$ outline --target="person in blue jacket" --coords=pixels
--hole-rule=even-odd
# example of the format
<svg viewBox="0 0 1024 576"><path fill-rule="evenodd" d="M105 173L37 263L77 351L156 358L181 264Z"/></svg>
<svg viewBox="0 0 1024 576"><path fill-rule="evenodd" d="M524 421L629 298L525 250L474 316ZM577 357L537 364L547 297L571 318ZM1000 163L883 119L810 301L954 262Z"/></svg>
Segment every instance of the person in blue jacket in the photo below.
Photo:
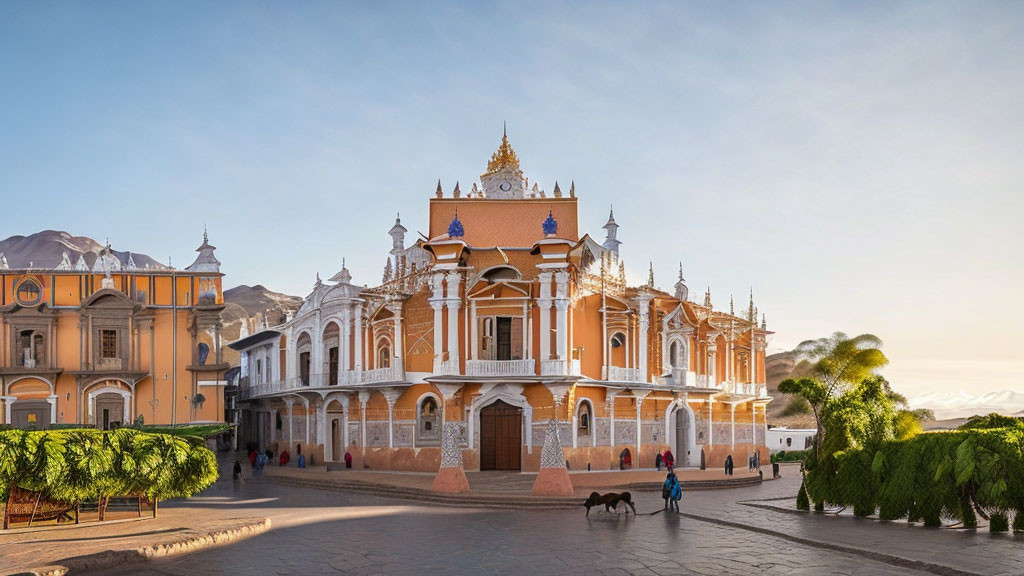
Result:
<svg viewBox="0 0 1024 576"><path fill-rule="evenodd" d="M681 498L681 487L674 472L669 472L662 487L662 496L665 501L664 510L670 510L679 511L678 502Z"/></svg>

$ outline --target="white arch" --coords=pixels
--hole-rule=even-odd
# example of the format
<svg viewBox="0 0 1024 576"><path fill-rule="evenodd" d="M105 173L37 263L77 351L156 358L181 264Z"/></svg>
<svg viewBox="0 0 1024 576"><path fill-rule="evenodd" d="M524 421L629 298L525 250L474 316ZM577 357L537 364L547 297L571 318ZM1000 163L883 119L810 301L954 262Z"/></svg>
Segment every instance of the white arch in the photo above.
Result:
<svg viewBox="0 0 1024 576"><path fill-rule="evenodd" d="M666 408L665 419L665 427L666 437L675 457L678 466L690 466L693 459L698 456L696 441L696 426L695 415L685 399L677 399ZM677 446L676 429L676 418L678 410L685 410L688 414L688 446L682 447Z"/></svg>
<svg viewBox="0 0 1024 576"><path fill-rule="evenodd" d="M670 351L673 344L679 344L679 355L677 359L679 365L670 366L674 369L678 369L689 370L689 352L688 339L678 334L674 334L668 338L668 350Z"/></svg>
<svg viewBox="0 0 1024 576"><path fill-rule="evenodd" d="M132 421L131 416L132 392L123 388L109 385L93 389L87 395L88 422L95 425L96 398L100 395L106 393L114 393L120 395L123 400L123 422L129 425ZM119 379L106 379L120 381Z"/></svg>
<svg viewBox="0 0 1024 576"><path fill-rule="evenodd" d="M328 408L334 401L338 401L342 408L342 418L340 424L342 427L342 455L348 448L349 441L348 434L348 425L349 399L347 394L340 392L330 392L324 396L320 411L322 416L320 419L320 424L323 429L322 434L324 441L324 461L333 461L333 434L329 432L329 423Z"/></svg>
<svg viewBox="0 0 1024 576"><path fill-rule="evenodd" d="M38 376L20 376L6 383L6 395L0 394L0 400L2 400L4 405L4 423L11 423L12 419L12 406L19 398L9 395L10 387L14 384L22 380L30 379L44 382L48 387L49 393L46 399L50 406L51 417L50 420L51 424L57 423L57 397L54 392L54 384L48 379Z"/></svg>
<svg viewBox="0 0 1024 576"><path fill-rule="evenodd" d="M50 395L54 394L54 386L52 382L48 379L41 376L19 376L7 382L6 389L9 394L11 386L18 382L22 380L36 380L41 381L47 385L49 389Z"/></svg>
<svg viewBox="0 0 1024 576"><path fill-rule="evenodd" d="M574 449L578 447L578 421L581 407L584 402L590 406L590 438L592 447L596 447L597 443L596 422L596 412L593 401L589 398L580 396L577 400L573 413L572 420L572 445Z"/></svg>
<svg viewBox="0 0 1024 576"><path fill-rule="evenodd" d="M480 271L476 276L476 280L483 279L490 272L499 269L510 269L515 272L516 276L516 280L522 280L522 273L515 267L509 264L498 264L486 268Z"/></svg>
<svg viewBox="0 0 1024 576"><path fill-rule="evenodd" d="M532 454L532 416L533 410L526 397L521 394L521 386L513 387L515 385L499 384L488 391L474 402L471 409L469 423L469 438L470 446L479 453L480 447L474 436L475 429L479 426L479 415L481 409L500 400L513 406L520 407L523 411L523 430L527 446L528 454Z"/></svg>
<svg viewBox="0 0 1024 576"><path fill-rule="evenodd" d="M444 411L445 409L443 400L439 395L430 391L426 391L416 400L415 417L415 422L416 428L413 435L414 447L418 447L421 410L423 402L428 398L432 398L441 414L441 418L439 424L443 423L445 418ZM440 443L443 430L439 430L439 434L438 438Z"/></svg>

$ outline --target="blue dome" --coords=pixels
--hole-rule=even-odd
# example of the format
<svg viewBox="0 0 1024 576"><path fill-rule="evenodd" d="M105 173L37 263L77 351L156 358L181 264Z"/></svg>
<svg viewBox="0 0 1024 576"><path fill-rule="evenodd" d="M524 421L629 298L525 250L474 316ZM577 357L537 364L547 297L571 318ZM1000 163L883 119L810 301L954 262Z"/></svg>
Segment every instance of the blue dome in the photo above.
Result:
<svg viewBox="0 0 1024 576"><path fill-rule="evenodd" d="M456 212L454 217L448 228L448 236L452 238L464 237L464 229L462 224L459 220Z"/></svg>
<svg viewBox="0 0 1024 576"><path fill-rule="evenodd" d="M542 224L542 230L545 235L555 235L557 232L558 225L552 214L549 209L549 214L546 220Z"/></svg>

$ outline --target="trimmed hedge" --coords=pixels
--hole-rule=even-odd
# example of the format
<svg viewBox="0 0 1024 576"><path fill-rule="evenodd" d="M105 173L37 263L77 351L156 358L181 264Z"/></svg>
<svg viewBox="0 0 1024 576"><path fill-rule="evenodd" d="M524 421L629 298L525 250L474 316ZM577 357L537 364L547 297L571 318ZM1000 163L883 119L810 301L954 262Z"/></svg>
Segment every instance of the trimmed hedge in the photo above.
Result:
<svg viewBox="0 0 1024 576"><path fill-rule="evenodd" d="M991 520L991 530L996 531L1013 511L1015 530L1024 526L1024 422L1001 428L974 428L923 433L908 439L886 441L875 451L857 448L824 455L813 469L807 470L805 483L808 496L815 502L839 506L852 506L856 515L865 516L877 512L882 520L907 519L940 526L942 517L957 519L969 527L976 525L975 513Z"/></svg>
<svg viewBox="0 0 1024 576"><path fill-rule="evenodd" d="M129 427L107 432L80 428L65 430L31 431L17 430L0 431L0 499L6 500L10 487L15 485L26 490L40 492L50 500L73 503L110 496L144 495L161 499L190 496L212 484L219 477L216 457L201 437L143 432Z"/></svg>
<svg viewBox="0 0 1024 576"><path fill-rule="evenodd" d="M806 460L811 452L810 450L794 450L792 451L780 451L771 455L770 458L770 462L774 463L779 462L798 462Z"/></svg>

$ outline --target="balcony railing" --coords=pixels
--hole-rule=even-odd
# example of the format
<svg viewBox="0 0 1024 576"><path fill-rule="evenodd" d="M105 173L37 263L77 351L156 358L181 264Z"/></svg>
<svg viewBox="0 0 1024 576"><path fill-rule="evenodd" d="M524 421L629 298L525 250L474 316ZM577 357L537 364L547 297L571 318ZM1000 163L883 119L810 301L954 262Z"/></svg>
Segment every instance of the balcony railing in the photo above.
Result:
<svg viewBox="0 0 1024 576"><path fill-rule="evenodd" d="M581 371L580 361L576 359L569 361L558 359L553 360L541 360L541 376L557 376L580 375Z"/></svg>
<svg viewBox="0 0 1024 576"><path fill-rule="evenodd" d="M435 359L434 366L434 375L460 375L460 369L458 361L451 360L441 361Z"/></svg>
<svg viewBox="0 0 1024 576"><path fill-rule="evenodd" d="M395 365L385 368L361 371L342 371L337 376L337 382L332 382L329 374L311 374L305 377L295 377L250 385L240 382L239 396L243 399L277 393L299 390L307 388L319 388L340 385L348 386L352 385L399 381L403 380L405 376L403 365L400 361L396 361Z"/></svg>
<svg viewBox="0 0 1024 576"><path fill-rule="evenodd" d="M506 376L531 376L535 374L535 362L532 358L522 360L468 360L466 363L466 371L469 376L497 377Z"/></svg>
<svg viewBox="0 0 1024 576"><path fill-rule="evenodd" d="M630 382L637 381L639 373L638 369L613 366L605 366L605 380L612 381L625 381Z"/></svg>

